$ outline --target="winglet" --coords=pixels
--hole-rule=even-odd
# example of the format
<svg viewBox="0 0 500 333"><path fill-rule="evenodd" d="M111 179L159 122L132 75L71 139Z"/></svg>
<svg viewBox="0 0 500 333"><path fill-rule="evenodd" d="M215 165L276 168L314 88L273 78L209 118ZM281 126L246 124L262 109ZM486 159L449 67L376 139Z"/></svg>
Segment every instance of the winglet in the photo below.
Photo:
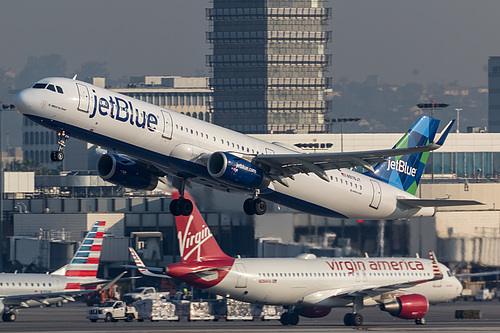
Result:
<svg viewBox="0 0 500 333"><path fill-rule="evenodd" d="M439 140L435 143L441 147L444 143L455 121L455 119L452 119L443 130L441 133Z"/></svg>
<svg viewBox="0 0 500 333"><path fill-rule="evenodd" d="M443 279L443 274L440 269L439 266L439 264L433 251L429 251L429 255L431 262L432 260L432 265L434 277L430 280L439 280Z"/></svg>

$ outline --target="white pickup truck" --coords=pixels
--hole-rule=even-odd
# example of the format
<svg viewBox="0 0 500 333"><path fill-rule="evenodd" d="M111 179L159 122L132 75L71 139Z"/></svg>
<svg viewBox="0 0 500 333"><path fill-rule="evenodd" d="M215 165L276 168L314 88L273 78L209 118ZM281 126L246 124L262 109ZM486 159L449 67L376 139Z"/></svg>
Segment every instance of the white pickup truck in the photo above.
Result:
<svg viewBox="0 0 500 333"><path fill-rule="evenodd" d="M168 293L163 293L157 292L155 288L153 287L141 287L134 289L131 293L127 293L123 295L121 299L127 303L128 304L130 304L136 301L148 299L158 300L163 299L168 299Z"/></svg>
<svg viewBox="0 0 500 333"><path fill-rule="evenodd" d="M124 320L130 322L136 319L143 321L139 317L135 307L131 306L127 306L124 301L108 301L99 305L98 307L94 307L88 310L86 318L87 317L91 322L95 322L100 319L106 322L116 322L119 320Z"/></svg>

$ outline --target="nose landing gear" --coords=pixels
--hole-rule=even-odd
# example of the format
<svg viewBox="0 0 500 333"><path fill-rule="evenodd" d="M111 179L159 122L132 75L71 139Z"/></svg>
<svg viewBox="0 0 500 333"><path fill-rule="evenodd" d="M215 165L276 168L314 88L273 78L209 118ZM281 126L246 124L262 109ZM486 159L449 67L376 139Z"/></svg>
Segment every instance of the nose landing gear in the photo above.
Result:
<svg viewBox="0 0 500 333"><path fill-rule="evenodd" d="M69 139L69 135L67 135L65 131L59 131L57 132L58 140L58 144L59 146L57 151L52 151L50 157L53 162L60 162L64 160L64 155L63 150L66 144L66 140Z"/></svg>

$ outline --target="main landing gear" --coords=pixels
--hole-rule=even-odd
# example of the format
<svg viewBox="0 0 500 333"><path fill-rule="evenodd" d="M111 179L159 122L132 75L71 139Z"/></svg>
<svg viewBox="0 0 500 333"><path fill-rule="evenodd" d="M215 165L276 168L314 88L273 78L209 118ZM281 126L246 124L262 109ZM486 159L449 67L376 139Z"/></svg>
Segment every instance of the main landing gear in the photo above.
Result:
<svg viewBox="0 0 500 333"><path fill-rule="evenodd" d="M352 311L351 313L347 313L344 317L344 324L347 326L361 326L363 322L363 318L362 316L358 311L362 310L364 307L363 301L363 297L358 296L353 298L353 306Z"/></svg>
<svg viewBox="0 0 500 333"><path fill-rule="evenodd" d="M422 318L415 319L416 326L417 325L424 325L426 324L426 320L423 316Z"/></svg>
<svg viewBox="0 0 500 333"><path fill-rule="evenodd" d="M7 311L2 314L2 320L5 322L12 322L16 320L16 313L13 311Z"/></svg>
<svg viewBox="0 0 500 333"><path fill-rule="evenodd" d="M299 322L299 315L296 313L292 311L287 311L283 313L282 314L280 318L280 323L285 326L290 325L297 325Z"/></svg>
<svg viewBox="0 0 500 333"><path fill-rule="evenodd" d="M63 150L65 146L67 138L68 139L69 139L69 135L67 135L65 131L59 131L57 132L58 140L58 144L59 146L57 151L52 151L50 157L53 162L60 162L64 160L64 155Z"/></svg>
<svg viewBox="0 0 500 333"><path fill-rule="evenodd" d="M258 196L261 192L257 189L254 193L253 197L251 198L246 199L243 206L244 212L248 215L262 215L266 212L267 208L267 205L265 201L261 200Z"/></svg>
<svg viewBox="0 0 500 333"><path fill-rule="evenodd" d="M363 318L361 314L357 313L347 313L344 317L344 324L347 326L361 326L363 322Z"/></svg>
<svg viewBox="0 0 500 333"><path fill-rule="evenodd" d="M172 215L177 216L188 216L192 214L193 208L193 204L191 200L184 198L185 181L184 179L180 179L177 187L179 191L180 197L179 199L175 199L171 201L169 208Z"/></svg>

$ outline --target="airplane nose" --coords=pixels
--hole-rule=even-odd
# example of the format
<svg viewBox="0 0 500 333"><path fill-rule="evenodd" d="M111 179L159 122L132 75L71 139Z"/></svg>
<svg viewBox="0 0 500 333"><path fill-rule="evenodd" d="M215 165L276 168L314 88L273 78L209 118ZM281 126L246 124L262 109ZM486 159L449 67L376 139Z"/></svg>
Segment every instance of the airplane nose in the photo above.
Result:
<svg viewBox="0 0 500 333"><path fill-rule="evenodd" d="M19 112L23 114L27 112L32 107L31 102L29 97L30 93L28 89L25 89L15 94L13 102Z"/></svg>
<svg viewBox="0 0 500 333"><path fill-rule="evenodd" d="M463 286L460 280L456 278L455 277L457 288L457 293L458 295L456 296L460 296L461 295L463 290Z"/></svg>

